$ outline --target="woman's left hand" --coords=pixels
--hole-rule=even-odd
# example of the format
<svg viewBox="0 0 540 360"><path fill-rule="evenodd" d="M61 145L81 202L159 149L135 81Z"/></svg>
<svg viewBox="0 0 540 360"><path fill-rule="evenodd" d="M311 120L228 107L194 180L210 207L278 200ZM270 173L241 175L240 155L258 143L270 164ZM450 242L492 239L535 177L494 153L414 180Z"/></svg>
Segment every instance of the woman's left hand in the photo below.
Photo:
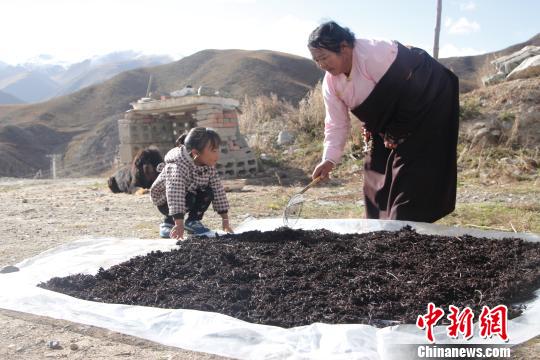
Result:
<svg viewBox="0 0 540 360"><path fill-rule="evenodd" d="M392 150L396 149L399 145L406 141L408 134L404 136L400 137L391 136L389 133L381 133L382 138L383 136L384 146L387 148Z"/></svg>
<svg viewBox="0 0 540 360"><path fill-rule="evenodd" d="M384 146L389 149L393 149L392 150L397 148L398 144L388 141L390 140L385 139L384 142Z"/></svg>

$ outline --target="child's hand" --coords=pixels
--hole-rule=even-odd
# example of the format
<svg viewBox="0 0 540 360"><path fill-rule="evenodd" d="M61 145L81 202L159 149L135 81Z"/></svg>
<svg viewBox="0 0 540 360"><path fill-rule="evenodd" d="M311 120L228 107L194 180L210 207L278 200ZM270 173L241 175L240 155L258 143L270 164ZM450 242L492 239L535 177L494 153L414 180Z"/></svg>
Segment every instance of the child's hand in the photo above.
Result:
<svg viewBox="0 0 540 360"><path fill-rule="evenodd" d="M222 225L223 231L224 231L228 233L234 233L233 229L230 227L229 220L228 218L223 218L222 221Z"/></svg>
<svg viewBox="0 0 540 360"><path fill-rule="evenodd" d="M173 228L171 230L170 234L170 238L178 240L184 240L184 227L183 220L178 222L177 222Z"/></svg>

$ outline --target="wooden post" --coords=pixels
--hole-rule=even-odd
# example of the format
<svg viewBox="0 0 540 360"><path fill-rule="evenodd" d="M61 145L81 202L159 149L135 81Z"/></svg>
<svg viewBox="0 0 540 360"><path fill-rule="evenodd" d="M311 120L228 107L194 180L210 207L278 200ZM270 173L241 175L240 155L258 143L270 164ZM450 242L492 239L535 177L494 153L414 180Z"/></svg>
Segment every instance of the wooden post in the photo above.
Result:
<svg viewBox="0 0 540 360"><path fill-rule="evenodd" d="M442 0L437 0L437 13L435 31L434 39L433 56L436 59L438 59L439 53L439 42L440 30L441 20L442 4Z"/></svg>
<svg viewBox="0 0 540 360"><path fill-rule="evenodd" d="M57 159L59 159L61 155L62 154L48 154L47 157L51 159L51 174L54 181L57 177Z"/></svg>

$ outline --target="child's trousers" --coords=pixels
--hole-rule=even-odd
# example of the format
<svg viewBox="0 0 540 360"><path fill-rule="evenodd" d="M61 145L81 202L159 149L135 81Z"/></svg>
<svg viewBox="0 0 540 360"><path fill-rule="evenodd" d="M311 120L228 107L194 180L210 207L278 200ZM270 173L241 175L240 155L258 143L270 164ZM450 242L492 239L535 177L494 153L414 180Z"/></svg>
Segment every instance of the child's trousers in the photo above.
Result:
<svg viewBox="0 0 540 360"><path fill-rule="evenodd" d="M214 197L211 187L204 187L206 188L197 189L196 193L187 192L185 200L186 209L187 217L186 221L201 220L212 201ZM173 217L169 214L169 210L168 205L166 202L164 205L158 206L158 210L164 215L165 215L164 222L170 224L174 225L174 221Z"/></svg>

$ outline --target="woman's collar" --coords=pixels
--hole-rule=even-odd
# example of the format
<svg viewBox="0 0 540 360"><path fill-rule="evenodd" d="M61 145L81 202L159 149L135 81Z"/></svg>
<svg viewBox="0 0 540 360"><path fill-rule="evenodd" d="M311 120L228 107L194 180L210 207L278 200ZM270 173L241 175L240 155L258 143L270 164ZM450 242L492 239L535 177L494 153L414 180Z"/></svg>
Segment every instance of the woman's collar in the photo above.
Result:
<svg viewBox="0 0 540 360"><path fill-rule="evenodd" d="M348 76L344 74L343 75L345 76L345 80L348 82L352 80L354 72L355 72L355 62L356 54L355 47L353 47L351 49L351 69ZM355 42L355 46L356 46L356 40Z"/></svg>

